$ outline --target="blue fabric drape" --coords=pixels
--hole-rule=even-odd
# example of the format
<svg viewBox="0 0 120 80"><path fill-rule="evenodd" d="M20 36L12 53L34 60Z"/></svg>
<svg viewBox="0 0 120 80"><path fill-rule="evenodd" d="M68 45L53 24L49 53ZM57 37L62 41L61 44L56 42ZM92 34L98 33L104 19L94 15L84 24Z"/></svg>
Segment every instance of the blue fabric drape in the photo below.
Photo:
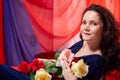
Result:
<svg viewBox="0 0 120 80"><path fill-rule="evenodd" d="M32 61L35 55L35 54L40 53L40 47L38 43L32 30L32 28L30 24L29 18L22 2L22 0L3 0L3 18L4 18L3 20L4 24L3 22L4 30L4 36L5 52L7 65L17 65L22 61L24 60L30 62Z"/></svg>

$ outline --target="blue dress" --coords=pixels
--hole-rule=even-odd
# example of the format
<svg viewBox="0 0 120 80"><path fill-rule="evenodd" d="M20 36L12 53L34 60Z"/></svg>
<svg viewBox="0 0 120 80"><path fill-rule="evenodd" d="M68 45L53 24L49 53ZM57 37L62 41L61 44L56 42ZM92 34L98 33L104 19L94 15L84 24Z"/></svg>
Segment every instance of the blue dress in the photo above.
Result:
<svg viewBox="0 0 120 80"><path fill-rule="evenodd" d="M0 80L30 80L29 77L13 69L9 66L1 64L0 65Z"/></svg>
<svg viewBox="0 0 120 80"><path fill-rule="evenodd" d="M80 78L77 80L100 80L101 76L102 77L104 70L104 64L102 56L96 54L92 54L90 55L78 57L78 59L84 59L84 61L88 66L89 64L89 71L87 75L88 76L86 76L81 79ZM74 53L78 52L78 50L82 47L83 43L83 41L80 41L78 42L68 49L72 49L70 50Z"/></svg>

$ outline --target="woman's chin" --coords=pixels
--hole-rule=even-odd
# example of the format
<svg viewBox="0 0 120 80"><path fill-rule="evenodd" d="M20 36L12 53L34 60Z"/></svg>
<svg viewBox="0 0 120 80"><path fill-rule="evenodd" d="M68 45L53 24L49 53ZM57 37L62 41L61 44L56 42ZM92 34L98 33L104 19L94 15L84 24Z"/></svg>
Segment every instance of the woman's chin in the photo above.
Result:
<svg viewBox="0 0 120 80"><path fill-rule="evenodd" d="M90 41L92 39L90 38L83 38L84 41Z"/></svg>

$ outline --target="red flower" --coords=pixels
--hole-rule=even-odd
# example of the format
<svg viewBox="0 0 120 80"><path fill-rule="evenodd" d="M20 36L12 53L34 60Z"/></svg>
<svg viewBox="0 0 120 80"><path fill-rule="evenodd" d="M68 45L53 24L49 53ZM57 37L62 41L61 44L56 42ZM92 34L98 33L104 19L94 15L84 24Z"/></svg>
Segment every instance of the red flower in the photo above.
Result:
<svg viewBox="0 0 120 80"><path fill-rule="evenodd" d="M79 58L78 60L78 57L74 57L73 60L73 62L78 62Z"/></svg>
<svg viewBox="0 0 120 80"><path fill-rule="evenodd" d="M78 57L74 57L72 61L73 62L78 62L79 61ZM71 63L70 68L72 65Z"/></svg>
<svg viewBox="0 0 120 80"><path fill-rule="evenodd" d="M54 72L52 75L52 80L60 80L60 78L58 78L58 77Z"/></svg>
<svg viewBox="0 0 120 80"><path fill-rule="evenodd" d="M44 63L41 61L37 59L34 59L31 64L31 68L32 72L34 72L41 68L44 68Z"/></svg>
<svg viewBox="0 0 120 80"><path fill-rule="evenodd" d="M20 63L19 68L20 72L25 73L23 74L28 74L30 71L30 64L29 64L25 61L24 61Z"/></svg>

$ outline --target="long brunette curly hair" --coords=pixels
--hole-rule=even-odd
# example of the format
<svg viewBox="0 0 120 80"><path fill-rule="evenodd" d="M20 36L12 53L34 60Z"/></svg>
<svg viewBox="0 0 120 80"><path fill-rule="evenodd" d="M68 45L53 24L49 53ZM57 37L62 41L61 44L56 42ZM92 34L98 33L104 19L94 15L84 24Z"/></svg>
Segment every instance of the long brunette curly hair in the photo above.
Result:
<svg viewBox="0 0 120 80"><path fill-rule="evenodd" d="M103 22L104 26L103 24L104 28L103 26L103 32L102 39L100 45L100 49L101 47L102 54L104 61L105 65L104 63L105 70L105 74L110 71L113 70L120 70L120 44L119 40L120 34L120 29L119 31L120 26L115 20L115 19L110 11L106 8L96 4L92 4L90 7L86 8L84 12L83 11L83 15L88 11L94 11L98 13L99 13L100 17Z"/></svg>

